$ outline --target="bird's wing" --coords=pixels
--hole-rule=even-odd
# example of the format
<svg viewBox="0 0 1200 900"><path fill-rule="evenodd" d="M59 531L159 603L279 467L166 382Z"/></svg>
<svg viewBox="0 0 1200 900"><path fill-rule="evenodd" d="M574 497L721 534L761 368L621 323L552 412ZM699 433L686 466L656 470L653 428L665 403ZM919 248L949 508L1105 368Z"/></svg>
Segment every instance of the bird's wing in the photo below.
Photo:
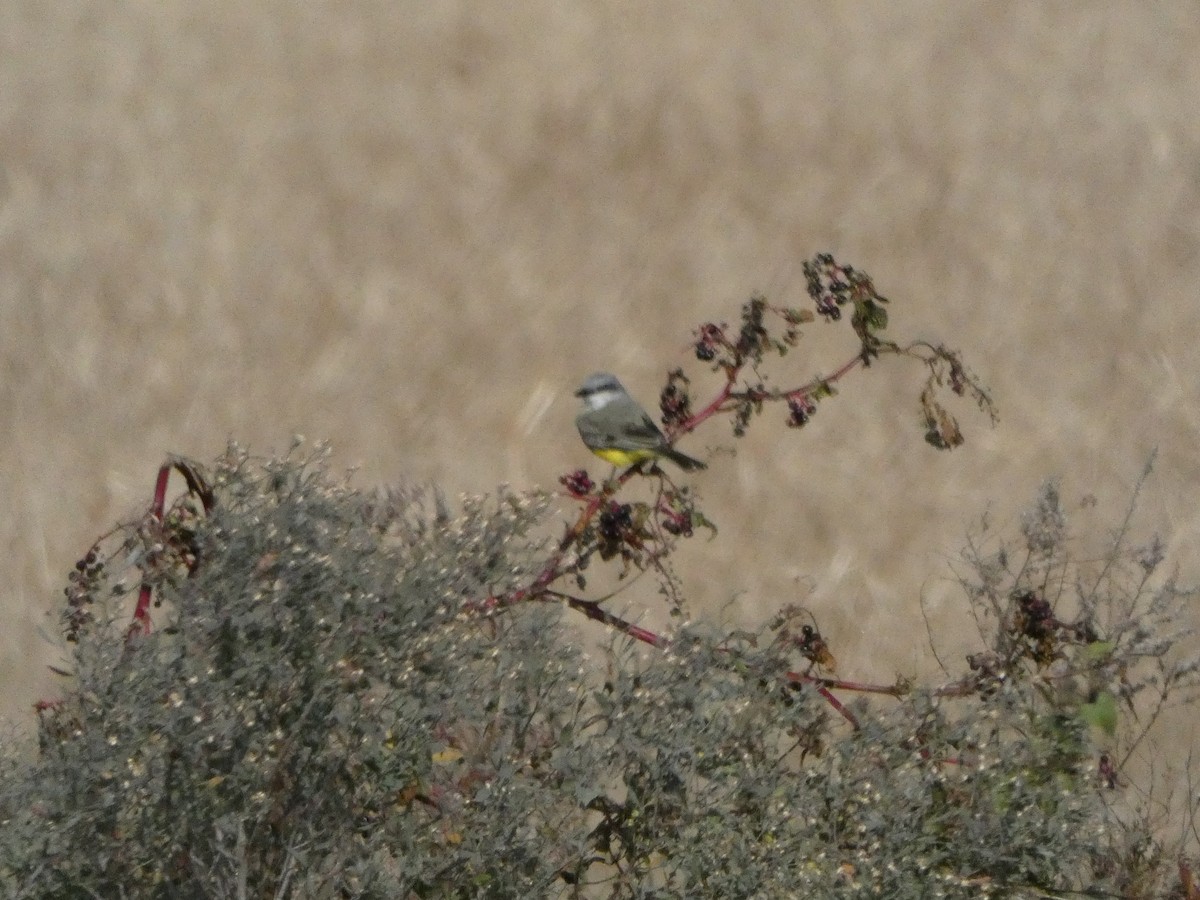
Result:
<svg viewBox="0 0 1200 900"><path fill-rule="evenodd" d="M631 423L622 429L622 433L616 436L615 446L624 449L645 449L665 445L665 438L661 431L647 415L643 414L640 421Z"/></svg>

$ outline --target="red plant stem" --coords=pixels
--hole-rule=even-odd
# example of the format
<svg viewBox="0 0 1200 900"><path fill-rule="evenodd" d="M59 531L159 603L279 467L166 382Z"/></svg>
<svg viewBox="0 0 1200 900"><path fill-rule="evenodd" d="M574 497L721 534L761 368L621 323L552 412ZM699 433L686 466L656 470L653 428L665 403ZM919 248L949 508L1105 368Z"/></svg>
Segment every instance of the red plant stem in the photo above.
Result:
<svg viewBox="0 0 1200 900"><path fill-rule="evenodd" d="M673 441L677 436L691 432L700 424L718 412L722 410L722 405L731 397L733 387L736 381L738 370L733 370L727 374L727 379L725 384L714 399L703 409L682 423L667 436Z"/></svg>
<svg viewBox="0 0 1200 900"><path fill-rule="evenodd" d="M808 681L816 683L828 688L848 690L858 693L880 694L899 698L910 692L906 688L896 684L884 685L865 683L813 676L805 676Z"/></svg>
<svg viewBox="0 0 1200 900"><path fill-rule="evenodd" d="M629 622L601 607L598 602L562 595L551 595L565 600L568 606L581 612L589 618L613 628L635 639L654 647L661 648L667 646L669 642L660 635Z"/></svg>
<svg viewBox="0 0 1200 900"><path fill-rule="evenodd" d="M796 672L788 672L786 676L791 684L809 683L815 684L817 692L840 714L857 730L860 726L856 717L834 694L817 679Z"/></svg>
<svg viewBox="0 0 1200 900"><path fill-rule="evenodd" d="M510 606L520 602L542 599L547 592L547 587L563 574L558 567L561 560L561 554L555 554L547 565L527 588L522 588L502 597L490 597L480 605L487 610Z"/></svg>
<svg viewBox="0 0 1200 900"><path fill-rule="evenodd" d="M171 471L174 467L174 463L169 461L161 466L158 473L153 501L150 514L156 523L161 526L164 516L166 492ZM139 626L143 634L148 634L151 629L149 610L152 592L151 586L143 579L133 617L134 625L131 632Z"/></svg>
<svg viewBox="0 0 1200 900"><path fill-rule="evenodd" d="M668 437L671 442L680 435L690 433L703 422L719 412L727 411L730 407L725 405L734 395L733 389L741 369L740 366L727 371L726 383L713 400L701 410L669 432ZM823 384L832 384L839 381L852 370L864 362L860 353L850 359L828 376L817 378L798 388L781 392L765 393L762 399L788 399L805 396L816 390Z"/></svg>

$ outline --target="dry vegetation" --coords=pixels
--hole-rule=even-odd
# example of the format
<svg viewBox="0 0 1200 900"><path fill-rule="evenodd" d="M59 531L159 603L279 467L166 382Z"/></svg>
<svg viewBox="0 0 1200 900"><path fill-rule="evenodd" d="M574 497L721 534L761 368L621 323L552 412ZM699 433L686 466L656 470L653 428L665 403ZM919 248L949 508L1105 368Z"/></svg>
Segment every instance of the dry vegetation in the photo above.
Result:
<svg viewBox="0 0 1200 900"><path fill-rule="evenodd" d="M755 290L790 303L803 295L802 259L825 248L857 262L886 284L913 336L936 336L964 349L993 389L1005 421L951 457L923 445L907 385L866 378L850 387L864 402L838 404L802 433L763 428L736 449L725 432L692 437L718 460L696 483L722 536L680 561L697 606L751 627L794 600L814 608L839 659L866 680L936 670L917 621L943 636L974 633L946 561L981 511L1010 524L1045 477L1059 474L1074 533L1100 535L1115 524L1151 448L1160 448L1142 511L1164 538L1167 563L1194 579L1198 546L1200 263L1200 25L1189 6L915 3L592 5L353 2L107 5L14 0L0 6L0 498L3 714L16 717L59 688L43 664L56 654L38 635L73 560L111 522L142 507L166 450L209 458L232 436L258 450L283 449L293 431L333 440L338 463L361 466L359 483L434 479L449 493L546 484L588 460L573 430L570 389L590 370L612 369L646 399L682 356L691 326L728 312ZM800 376L828 367L845 353L810 358L803 345L791 358ZM1168 733L1181 747L1195 744L1193 725L1174 723Z"/></svg>

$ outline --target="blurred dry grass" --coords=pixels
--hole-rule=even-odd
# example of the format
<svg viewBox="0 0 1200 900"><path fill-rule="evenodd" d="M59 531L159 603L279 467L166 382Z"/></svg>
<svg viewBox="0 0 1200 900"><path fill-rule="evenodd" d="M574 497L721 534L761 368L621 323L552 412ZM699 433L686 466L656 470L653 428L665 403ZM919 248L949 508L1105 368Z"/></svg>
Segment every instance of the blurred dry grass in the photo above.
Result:
<svg viewBox="0 0 1200 900"><path fill-rule="evenodd" d="M917 598L947 645L963 621L946 561L987 506L1007 524L1046 475L1063 475L1066 498L1096 497L1081 521L1109 526L1152 447L1162 450L1145 511L1186 575L1197 576L1200 297L1200 20L1190 5L907 2L626 4L329 2L66 4L13 0L0 6L0 490L3 503L1 714L26 717L30 702L55 690L42 664L53 652L37 635L75 558L102 529L145 504L165 451L210 458L230 436L258 450L283 449L293 431L334 441L338 461L361 467L359 483L435 479L451 493L545 484L589 461L574 432L572 387L593 368L613 368L649 404L666 369L684 362L689 328L706 318L730 318L751 290L794 304L804 295L800 260L821 249L868 270L892 302L896 336L940 338L962 349L1002 405L999 429L962 410L969 445L947 456L923 444L914 403L920 372L891 364L855 379L799 434L766 420L695 481L722 535L687 549L679 568L702 607L753 626L784 602L808 602L847 672L868 680L932 669ZM815 326L787 366L797 381L852 351L821 346L827 331ZM717 427L687 440L689 453L734 446ZM656 606L651 587L624 598Z"/></svg>

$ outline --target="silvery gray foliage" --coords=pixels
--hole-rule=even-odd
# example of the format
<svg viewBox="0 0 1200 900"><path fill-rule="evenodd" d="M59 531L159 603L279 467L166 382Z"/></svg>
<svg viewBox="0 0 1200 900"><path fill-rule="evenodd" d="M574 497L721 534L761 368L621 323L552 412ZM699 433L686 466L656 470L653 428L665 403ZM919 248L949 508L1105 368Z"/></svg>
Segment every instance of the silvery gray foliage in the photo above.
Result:
<svg viewBox="0 0 1200 900"><path fill-rule="evenodd" d="M74 582L70 684L41 718L36 759L7 758L0 787L0 890L13 897L613 897L1004 897L1124 887L1111 862L1126 845L1121 823L1108 813L1085 723L1010 657L1003 677L967 676L955 696L929 689L853 704L856 730L811 687L784 679L798 661L770 633L717 635L698 625L680 628L664 651L637 647L618 636L599 659L586 659L550 602L487 605L531 583L546 553L547 499L504 492L451 506L435 492L408 488L364 494L328 476L322 453L304 457L297 448L284 459L256 460L233 448L207 475L218 502L207 516L178 504L162 529L139 522L120 529ZM161 603L150 634L128 634L131 572L151 580ZM974 603L998 610L1013 589L1009 563L984 558Z"/></svg>

